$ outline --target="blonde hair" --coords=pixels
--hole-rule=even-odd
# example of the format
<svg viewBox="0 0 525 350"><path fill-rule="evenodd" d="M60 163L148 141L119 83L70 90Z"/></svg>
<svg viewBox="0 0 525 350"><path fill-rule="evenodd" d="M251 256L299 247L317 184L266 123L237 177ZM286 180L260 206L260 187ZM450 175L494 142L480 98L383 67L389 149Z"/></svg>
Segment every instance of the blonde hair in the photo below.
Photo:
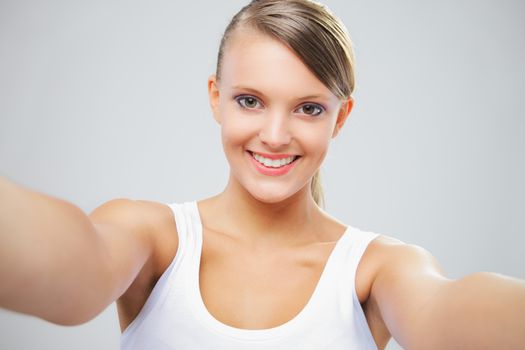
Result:
<svg viewBox="0 0 525 350"><path fill-rule="evenodd" d="M344 25L327 7L311 0L252 0L249 4L242 8L232 19L226 28L220 44L217 62L216 77L220 80L222 62L224 51L229 39L237 28L245 28L254 29L278 40L290 48L322 83L335 95L342 100L349 99L354 90L355 85L354 66L354 57L351 41ZM324 203L323 192L320 180L319 169L313 177L311 183L311 193L318 206L323 207Z"/></svg>

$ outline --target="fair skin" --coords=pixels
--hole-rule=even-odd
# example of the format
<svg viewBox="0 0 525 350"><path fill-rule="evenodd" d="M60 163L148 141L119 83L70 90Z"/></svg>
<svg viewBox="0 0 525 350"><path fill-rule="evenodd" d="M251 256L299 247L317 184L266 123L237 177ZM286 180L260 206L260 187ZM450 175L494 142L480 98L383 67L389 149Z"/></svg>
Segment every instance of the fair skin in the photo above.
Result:
<svg viewBox="0 0 525 350"><path fill-rule="evenodd" d="M324 159L331 139L337 135L347 119L353 104L351 99L342 101L332 94L286 46L262 34L250 32L232 37L226 49L220 82L212 75L208 82L209 98L215 120L220 124L224 150L230 166L230 177L224 192L198 203L204 230L204 239L199 279L202 298L209 312L219 321L238 328L253 329L270 328L287 322L300 312L311 296L330 253L346 227L316 206L310 194L310 179ZM90 319L116 299L122 330L126 328L137 315L158 279L177 251L178 241L173 215L166 205L151 202L115 200L98 207L88 218L70 203L24 190L2 179L0 183L0 256L2 260L0 267L0 306L35 315L59 324L78 324ZM382 235L371 243L358 267L356 290L378 349L383 349L392 335L406 349L517 349L525 347L523 314L525 310L525 283L495 274L476 274L457 280L449 280L443 276L437 263L428 252ZM253 152L274 155L282 154L300 156L288 173L277 176L265 175L258 171L251 158ZM280 285L278 296L268 291L266 285ZM307 269L298 267L307 258ZM10 219L24 216L24 221Z"/></svg>

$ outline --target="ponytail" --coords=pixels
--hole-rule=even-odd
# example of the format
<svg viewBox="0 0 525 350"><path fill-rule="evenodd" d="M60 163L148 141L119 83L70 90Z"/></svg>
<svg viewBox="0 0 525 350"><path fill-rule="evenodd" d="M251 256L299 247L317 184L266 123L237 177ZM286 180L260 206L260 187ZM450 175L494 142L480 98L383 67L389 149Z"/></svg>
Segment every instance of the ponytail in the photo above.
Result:
<svg viewBox="0 0 525 350"><path fill-rule="evenodd" d="M321 182L321 179L320 168L314 175L312 178L311 185L311 193L313 198L315 202L319 207L324 208L324 194Z"/></svg>

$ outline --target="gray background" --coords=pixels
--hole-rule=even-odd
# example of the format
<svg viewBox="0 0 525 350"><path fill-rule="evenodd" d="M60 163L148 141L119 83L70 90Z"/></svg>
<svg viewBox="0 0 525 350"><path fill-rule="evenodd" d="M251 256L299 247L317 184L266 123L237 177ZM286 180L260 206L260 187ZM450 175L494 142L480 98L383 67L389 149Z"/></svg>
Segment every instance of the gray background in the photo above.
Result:
<svg viewBox="0 0 525 350"><path fill-rule="evenodd" d="M518 1L360 1L334 0L325 2L347 25L356 46L358 83L355 110L341 135L334 142L323 169L328 211L348 224L386 234L426 247L439 259L449 276L455 278L477 270L494 271L525 278L524 252L525 150L523 99L525 84L525 3ZM220 36L229 19L246 1L48 1L0 0L0 174L32 188L70 200L88 212L110 198L123 197L171 202L200 199L221 191L226 182L228 169L220 144L219 129L210 115L206 92L206 78L213 71ZM80 327L59 327L34 318L0 310L0 349L118 349L119 329L114 304L94 320ZM398 348L392 341L390 349Z"/></svg>

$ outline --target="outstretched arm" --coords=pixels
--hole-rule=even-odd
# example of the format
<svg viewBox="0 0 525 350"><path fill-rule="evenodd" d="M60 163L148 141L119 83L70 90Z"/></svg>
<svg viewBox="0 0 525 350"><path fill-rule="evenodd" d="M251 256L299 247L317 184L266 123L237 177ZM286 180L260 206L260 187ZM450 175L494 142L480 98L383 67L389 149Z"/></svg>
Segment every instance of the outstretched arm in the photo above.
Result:
<svg viewBox="0 0 525 350"><path fill-rule="evenodd" d="M384 321L394 338L406 349L525 349L525 282L520 280L491 273L476 273L457 280L451 280L444 278L435 260L430 254L420 248L392 241L386 243L388 254L386 260L390 262L382 266L372 286L372 294L377 302Z"/></svg>
<svg viewBox="0 0 525 350"><path fill-rule="evenodd" d="M148 228L137 224L137 216L132 214L137 204L131 201L120 200L111 202L98 209L89 217L71 203L22 188L0 177L0 306L15 311L34 315L58 324L79 324L94 317L124 292L151 256L152 246Z"/></svg>

